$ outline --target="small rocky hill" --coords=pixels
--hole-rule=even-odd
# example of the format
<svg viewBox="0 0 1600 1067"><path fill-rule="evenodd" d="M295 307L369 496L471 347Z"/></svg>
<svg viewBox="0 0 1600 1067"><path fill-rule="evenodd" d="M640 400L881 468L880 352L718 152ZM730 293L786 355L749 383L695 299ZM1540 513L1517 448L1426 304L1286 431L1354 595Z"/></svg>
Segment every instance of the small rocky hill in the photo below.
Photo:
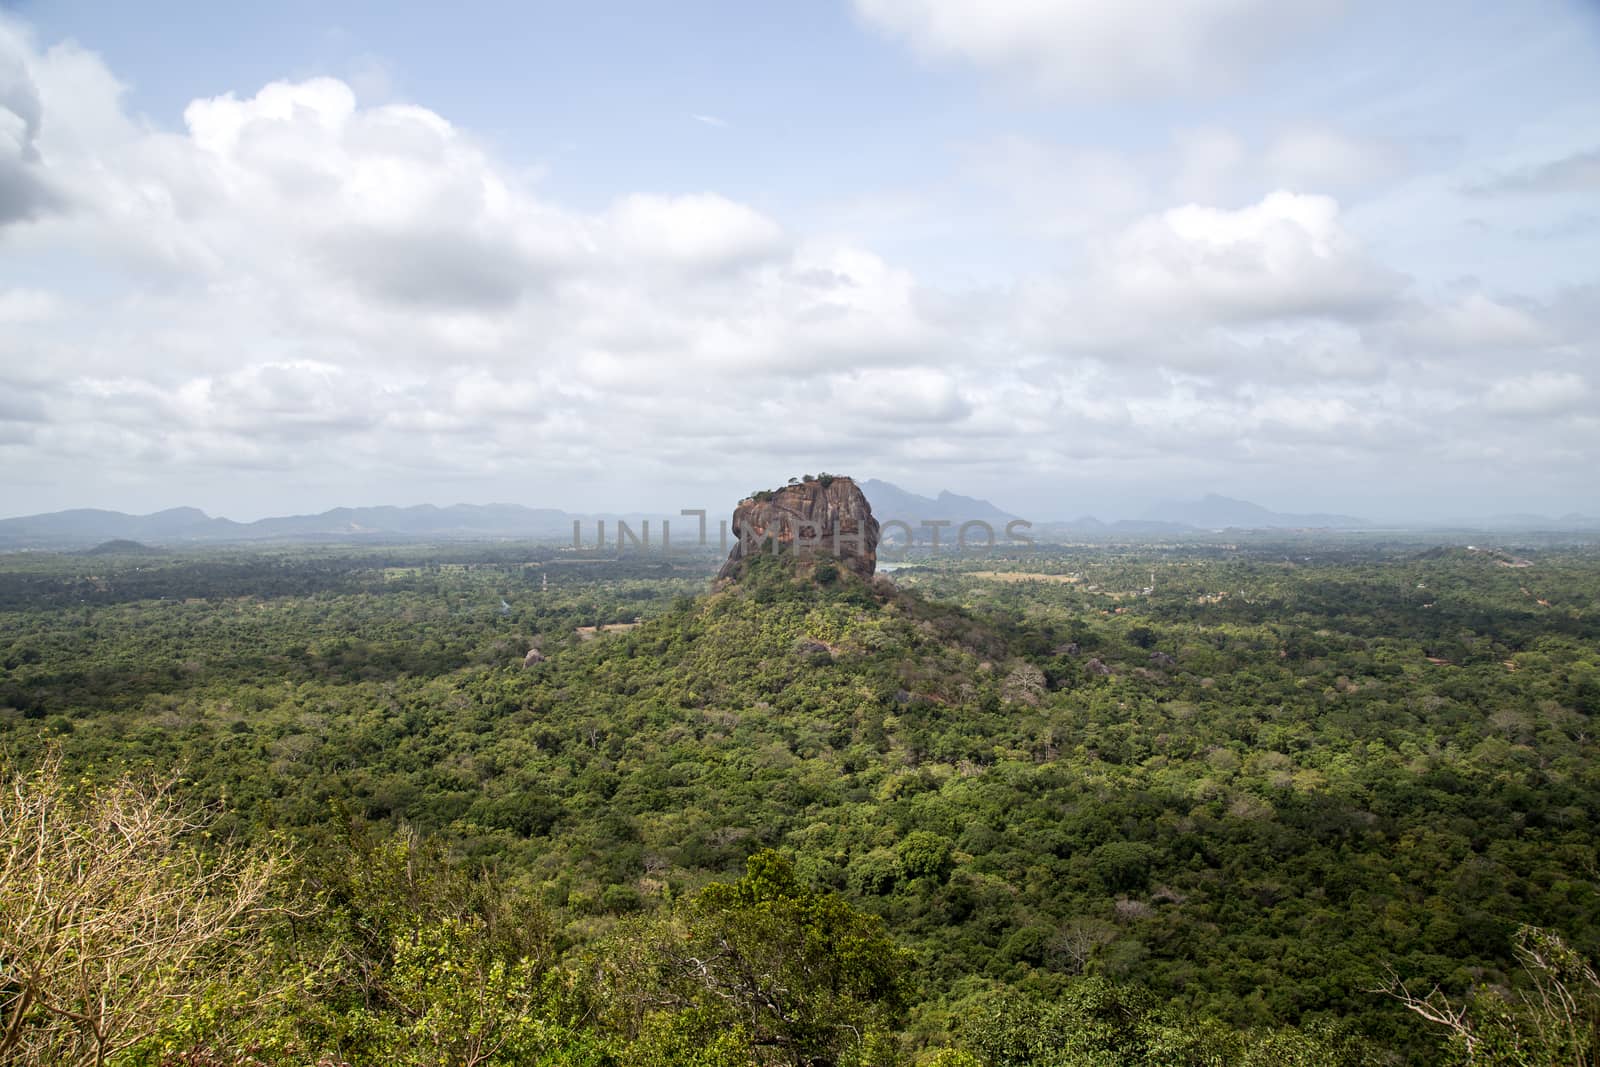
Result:
<svg viewBox="0 0 1600 1067"><path fill-rule="evenodd" d="M112 539L101 543L90 549L86 550L84 554L93 556L112 555L121 555L125 556L134 555L147 556L164 554L162 550L131 539Z"/></svg>

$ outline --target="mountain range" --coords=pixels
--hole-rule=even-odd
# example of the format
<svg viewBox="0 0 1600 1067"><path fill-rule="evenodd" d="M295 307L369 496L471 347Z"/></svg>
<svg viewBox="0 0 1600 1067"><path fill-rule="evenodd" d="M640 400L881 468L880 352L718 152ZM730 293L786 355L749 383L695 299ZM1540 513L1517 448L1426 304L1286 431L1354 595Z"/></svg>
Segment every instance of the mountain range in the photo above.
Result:
<svg viewBox="0 0 1600 1067"><path fill-rule="evenodd" d="M922 496L877 479L869 479L859 484L879 521L900 520L915 528L924 520L949 521L956 524L979 519L994 524L1003 524L1017 517L984 500L942 491L935 497Z"/></svg>
<svg viewBox="0 0 1600 1067"><path fill-rule="evenodd" d="M568 541L574 520L581 521L585 542L594 540L594 519L628 520L636 531L646 515L581 514L553 508L533 508L512 504L458 504L446 507L428 505L408 506L340 507L316 514L270 517L247 523L212 516L194 507L179 507L141 516L100 509L78 509L0 520L0 548L83 548L114 540L150 544L198 543L383 541L387 540L509 538ZM869 480L861 486L881 519L900 519L915 528L925 519L964 522L975 518L1002 524L1014 517L987 502L943 491L936 497L920 496L883 481Z"/></svg>
<svg viewBox="0 0 1600 1067"><path fill-rule="evenodd" d="M580 514L559 509L508 504L341 507L315 514L272 517L246 523L209 515L194 507L179 507L141 516L100 509L77 509L0 520L0 550L37 549L81 549L113 541L144 544L443 540L497 538L566 541L571 538L574 519L583 523L585 541L592 540L594 519L638 521L653 516ZM1163 500L1138 518L1106 522L1089 515L1065 522L1036 522L1030 533L1035 537L1118 535L1180 535L1208 530L1328 529L1337 531L1396 527L1342 514L1277 512L1250 502L1212 494L1192 500ZM998 528L1017 517L987 500L942 491L936 496L922 496L882 480L870 479L860 484L880 522L897 519L917 529L924 520L960 523L980 519ZM1586 532L1600 530L1600 518L1570 513L1559 518L1519 514L1444 523L1410 524L1412 528L1511 531Z"/></svg>
<svg viewBox="0 0 1600 1067"><path fill-rule="evenodd" d="M460 504L447 507L424 505L409 507L342 507L311 515L272 517L246 523L210 516L195 507L179 507L143 516L96 509L79 509L0 520L0 547L19 548L81 547L111 540L161 544L202 542L221 543L264 541L326 541L511 536L538 538L570 538L574 515L555 509L533 508L507 504L474 505Z"/></svg>

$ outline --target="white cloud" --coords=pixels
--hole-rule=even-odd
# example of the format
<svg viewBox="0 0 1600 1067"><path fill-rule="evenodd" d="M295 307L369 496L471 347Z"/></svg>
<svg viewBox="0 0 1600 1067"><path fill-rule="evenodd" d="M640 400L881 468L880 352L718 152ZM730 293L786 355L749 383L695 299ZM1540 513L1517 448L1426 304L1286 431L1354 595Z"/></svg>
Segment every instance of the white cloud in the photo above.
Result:
<svg viewBox="0 0 1600 1067"><path fill-rule="evenodd" d="M69 48L26 57L41 86L40 167L68 178L81 212L32 224L20 253L96 263L111 290L92 316L61 316L66 298L37 289L0 289L0 321L31 325L0 340L7 379L47 357L47 372L0 420L44 420L39 433L4 435L41 466L99 455L102 473L157 457L194 467L419 468L453 462L482 472L540 462L593 465L605 461L592 444L600 435L642 442L648 434L683 433L681 416L714 395L730 425L760 395L803 406L806 394L793 383L840 371L942 358L951 344L922 311L914 277L850 242L797 242L760 211L716 193L627 195L597 213L554 204L443 116L412 104L363 107L346 84L330 78L271 83L253 95L198 99L186 109L183 132L164 133L122 112L121 87L92 54ZM940 397L910 390L906 401L925 413L942 411Z"/></svg>
<svg viewBox="0 0 1600 1067"><path fill-rule="evenodd" d="M1412 305L1388 330L1391 343L1411 347L1425 354L1459 352L1500 352L1541 348L1555 343L1560 335L1540 319L1537 309L1495 299L1480 291L1474 290L1437 303Z"/></svg>
<svg viewBox="0 0 1600 1067"><path fill-rule="evenodd" d="M750 208L714 194L671 197L637 194L624 198L610 210L608 220L624 256L663 262L690 269L719 269L775 257L784 251L784 234L777 224Z"/></svg>
<svg viewBox="0 0 1600 1067"><path fill-rule="evenodd" d="M1585 380L1575 373L1546 371L1523 375L1494 382L1484 397L1484 406L1489 412L1511 416L1538 417L1554 416L1585 408L1589 405L1589 390Z"/></svg>
<svg viewBox="0 0 1600 1067"><path fill-rule="evenodd" d="M13 288L0 291L0 325L21 325L42 323L58 318L64 310L65 303L57 294L43 290L28 288Z"/></svg>
<svg viewBox="0 0 1600 1067"><path fill-rule="evenodd" d="M29 44L20 32L0 19L0 226L35 218L60 206L59 197L46 177L41 165L37 143L41 128L42 108L40 94L28 62Z"/></svg>
<svg viewBox="0 0 1600 1067"><path fill-rule="evenodd" d="M949 427L972 411L952 374L939 368L917 367L872 370L837 376L830 381L834 410L844 413L846 418L860 420L874 427L882 422L932 424L937 427Z"/></svg>
<svg viewBox="0 0 1600 1067"><path fill-rule="evenodd" d="M1358 407L1347 397L1338 396L1278 393L1265 396L1254 405L1251 413L1257 424L1267 424L1279 431L1301 436L1348 436L1353 428L1367 421Z"/></svg>
<svg viewBox="0 0 1600 1067"><path fill-rule="evenodd" d="M1233 211L1190 204L1136 222L1099 249L1098 268L1110 289L1128 303L1165 313L1181 309L1196 315L1243 319L1363 315L1391 300L1399 279L1370 260L1340 222L1338 204L1332 198L1278 191L1247 207Z"/></svg>
<svg viewBox="0 0 1600 1067"><path fill-rule="evenodd" d="M1321 24L1340 5L1330 0L1034 0L855 0L857 12L871 25L906 42L929 59L962 61L1049 92L1135 93L1214 86L1232 81L1242 67L1259 59L1287 39Z"/></svg>
<svg viewBox="0 0 1600 1067"><path fill-rule="evenodd" d="M1127 155L1012 136L980 141L961 174L1007 202L1027 231L1052 237L1053 266L979 288L933 289L925 268L847 237L818 235L716 191L636 191L593 210L561 202L445 116L418 105L367 106L341 81L319 78L193 102L174 131L128 113L120 83L94 55L67 45L44 51L10 42L38 99L30 140L29 172L64 206L3 228L8 274L0 308L0 461L40 483L75 484L89 497L110 483L243 486L257 473L287 499L312 483L409 499L429 484L471 498L473 479L559 478L569 491L625 469L628 479L752 477L776 464L891 469L928 460L1047 483L1085 465L1112 482L1128 471L1202 471L1204 463L1260 463L1321 448L1378 462L1396 444L1441 457L1468 438L1526 432L1529 421L1480 417L1562 411L1560 448L1576 452L1598 432L1570 416L1593 397L1569 368L1600 326L1583 292L1558 307L1465 289L1424 299L1359 241L1334 197L1282 190L1240 204L1224 194L1255 155L1230 133L1197 134L1181 147L1189 203L1156 211L1161 192ZM1501 358L1516 354L1516 377L1439 374L1442 358Z"/></svg>
<svg viewBox="0 0 1600 1067"><path fill-rule="evenodd" d="M1401 179L1417 162L1410 147L1403 141L1356 133L1325 122L1300 121L1263 136L1247 137L1237 130L1215 125L1178 130L1174 135L1169 167L1171 192L1180 200L1223 205L1258 197L1274 189L1306 194L1332 195L1344 200L1369 196Z"/></svg>

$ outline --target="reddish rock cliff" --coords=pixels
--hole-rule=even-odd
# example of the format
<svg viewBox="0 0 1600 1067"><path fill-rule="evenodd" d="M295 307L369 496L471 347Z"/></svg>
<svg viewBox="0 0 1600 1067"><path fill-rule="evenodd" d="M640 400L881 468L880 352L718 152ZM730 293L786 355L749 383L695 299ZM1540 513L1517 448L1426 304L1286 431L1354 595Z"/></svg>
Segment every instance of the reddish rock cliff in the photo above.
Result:
<svg viewBox="0 0 1600 1067"><path fill-rule="evenodd" d="M870 579L875 571L879 526L863 493L851 478L839 476L823 476L753 496L740 502L733 515L732 530L737 540L718 577L736 577L743 571L743 560L758 552L775 552L784 557L805 558L825 555L837 558L842 566L864 579Z"/></svg>

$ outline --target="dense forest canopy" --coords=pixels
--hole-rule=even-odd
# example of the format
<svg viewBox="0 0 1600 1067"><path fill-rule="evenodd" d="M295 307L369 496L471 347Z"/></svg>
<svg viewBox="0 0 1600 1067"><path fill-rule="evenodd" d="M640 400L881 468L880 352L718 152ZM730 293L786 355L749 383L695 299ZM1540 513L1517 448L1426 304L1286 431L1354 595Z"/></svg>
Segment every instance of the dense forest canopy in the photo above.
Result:
<svg viewBox="0 0 1600 1067"><path fill-rule="evenodd" d="M42 766L68 784L56 810L89 820L96 789L166 782L206 825L188 844L197 870L269 857L286 902L253 933L206 950L221 979L186 991L116 1056L129 1063L809 1063L1100 1064L1495 1062L1589 1062L1530 1054L1523 1000L1559 971L1580 1009L1569 1052L1594 1036L1582 962L1600 957L1600 785L1593 718L1600 709L1600 553L1583 547L1491 552L1343 539L1337 542L1039 547L981 557L924 557L869 585L835 569L798 581L781 559L757 559L741 581L710 589L715 558L585 553L512 545L0 556L0 743L17 796L43 796ZM1469 1011L1472 1033L1426 1024L1403 1000L1438 990L1429 1004ZM7 970L0 1021L30 1020Z"/></svg>

